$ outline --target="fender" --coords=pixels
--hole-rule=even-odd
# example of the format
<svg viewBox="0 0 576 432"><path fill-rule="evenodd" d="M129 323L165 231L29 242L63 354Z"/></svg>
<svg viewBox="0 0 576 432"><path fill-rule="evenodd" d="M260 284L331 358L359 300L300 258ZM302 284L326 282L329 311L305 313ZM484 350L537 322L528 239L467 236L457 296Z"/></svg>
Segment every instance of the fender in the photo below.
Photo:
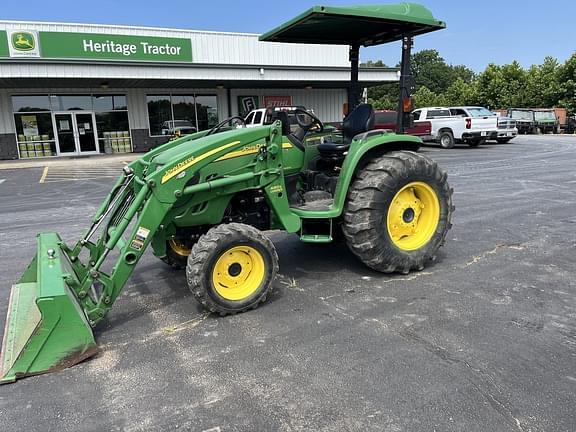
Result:
<svg viewBox="0 0 576 432"><path fill-rule="evenodd" d="M409 135L390 133L383 131L370 131L355 138L352 142L348 154L342 167L338 182L335 191L333 204L328 211L306 211L293 209L292 211L301 217L308 218L334 218L338 217L342 214L348 190L356 172L361 169L373 158L392 151L404 150L417 151L422 144L422 140L418 137Z"/></svg>

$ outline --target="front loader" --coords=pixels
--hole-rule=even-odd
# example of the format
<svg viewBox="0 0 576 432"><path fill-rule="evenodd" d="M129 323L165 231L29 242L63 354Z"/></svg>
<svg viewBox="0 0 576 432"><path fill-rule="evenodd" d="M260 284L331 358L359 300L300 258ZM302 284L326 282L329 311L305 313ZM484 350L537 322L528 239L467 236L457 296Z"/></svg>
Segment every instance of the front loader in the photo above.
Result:
<svg viewBox="0 0 576 432"><path fill-rule="evenodd" d="M347 44L351 47L352 73L348 105L355 108L344 120L341 132L325 131L321 119L301 108L292 109L299 127L293 132L285 111L269 111L264 126L247 128L241 117L230 118L210 130L181 137L151 151L127 166L96 213L83 238L69 246L55 233L39 233L37 253L21 278L12 288L2 350L0 383L64 368L94 355L98 349L91 331L108 313L149 245L156 256L175 268L185 268L188 284L195 298L209 311L225 316L255 308L268 297L279 265L273 243L261 231L278 229L297 234L303 242L328 243L342 238L361 262L383 273L419 271L433 258L445 239L453 210L451 194L444 172L430 159L417 153L421 140L401 133L409 121L407 100L413 89L408 65L412 36L444 28L424 7L405 3L397 5L340 8L316 7L261 37L263 41ZM358 103L358 46L373 45L402 39L403 45L399 131L372 130L375 114L370 106Z"/></svg>

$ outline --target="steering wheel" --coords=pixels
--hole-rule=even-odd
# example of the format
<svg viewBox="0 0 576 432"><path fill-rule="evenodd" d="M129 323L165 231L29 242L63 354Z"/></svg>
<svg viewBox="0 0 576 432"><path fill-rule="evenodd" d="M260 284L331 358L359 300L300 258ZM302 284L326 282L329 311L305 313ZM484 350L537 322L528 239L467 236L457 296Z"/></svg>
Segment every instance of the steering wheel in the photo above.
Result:
<svg viewBox="0 0 576 432"><path fill-rule="evenodd" d="M317 125L319 129L315 132L322 132L324 129L324 125L322 121L314 114L310 112L300 108L296 108L295 113L296 121L300 127L306 130L310 129L315 125ZM306 122L301 118L306 116L310 117L312 121Z"/></svg>
<svg viewBox="0 0 576 432"><path fill-rule="evenodd" d="M230 123L235 120L238 120L240 124L241 124L243 128L247 127L244 118L240 116L233 116L219 123L208 131L205 136L211 135L217 133L226 125Z"/></svg>

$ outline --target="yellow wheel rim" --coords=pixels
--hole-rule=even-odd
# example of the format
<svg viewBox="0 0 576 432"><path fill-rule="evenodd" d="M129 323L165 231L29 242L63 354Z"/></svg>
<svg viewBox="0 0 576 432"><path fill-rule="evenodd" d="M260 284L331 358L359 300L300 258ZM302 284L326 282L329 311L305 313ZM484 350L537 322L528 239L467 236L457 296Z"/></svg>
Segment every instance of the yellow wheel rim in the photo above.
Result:
<svg viewBox="0 0 576 432"><path fill-rule="evenodd" d="M409 251L418 249L426 244L433 236L438 226L440 215L440 204L436 193L428 184L421 182L412 182L403 187L394 197L388 211L387 218L387 228L391 239L395 246L403 250Z"/></svg>
<svg viewBox="0 0 576 432"><path fill-rule="evenodd" d="M168 242L171 249L178 255L185 257L189 256L192 250L183 243L178 240L174 239L170 239Z"/></svg>
<svg viewBox="0 0 576 432"><path fill-rule="evenodd" d="M266 267L264 259L261 253L256 249L252 247L243 245L234 247L224 252L217 260L213 268L212 279L214 288L218 294L226 300L235 301L243 300L249 297L258 290L265 278L266 272Z"/></svg>

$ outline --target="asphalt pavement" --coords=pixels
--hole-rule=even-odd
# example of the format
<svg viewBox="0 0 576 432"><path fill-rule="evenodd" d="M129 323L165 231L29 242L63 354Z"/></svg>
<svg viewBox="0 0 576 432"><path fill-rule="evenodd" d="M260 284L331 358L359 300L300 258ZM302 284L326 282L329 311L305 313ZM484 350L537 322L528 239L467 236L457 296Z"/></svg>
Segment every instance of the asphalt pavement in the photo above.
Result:
<svg viewBox="0 0 576 432"><path fill-rule="evenodd" d="M295 236L277 232L271 233L281 261L274 297L253 312L221 318L206 314L190 295L182 272L174 271L147 252L109 315L94 332L101 349L99 356L61 372L28 378L0 387L0 428L3 432L31 430L58 431L388 431L392 432L435 431L575 431L576 425L576 287L574 280L576 235L576 136L520 136L508 144L487 144L474 149L463 145L447 151L430 145L421 150L447 170L456 206L452 229L436 261L420 272L403 275L383 275L366 268L342 245L306 245ZM76 241L88 226L89 220L114 181L111 175L123 166L122 160L110 160L101 170L74 169L45 173L45 166L0 169L0 325L3 329L11 284L17 280L35 253L37 231L58 231L67 242Z"/></svg>

